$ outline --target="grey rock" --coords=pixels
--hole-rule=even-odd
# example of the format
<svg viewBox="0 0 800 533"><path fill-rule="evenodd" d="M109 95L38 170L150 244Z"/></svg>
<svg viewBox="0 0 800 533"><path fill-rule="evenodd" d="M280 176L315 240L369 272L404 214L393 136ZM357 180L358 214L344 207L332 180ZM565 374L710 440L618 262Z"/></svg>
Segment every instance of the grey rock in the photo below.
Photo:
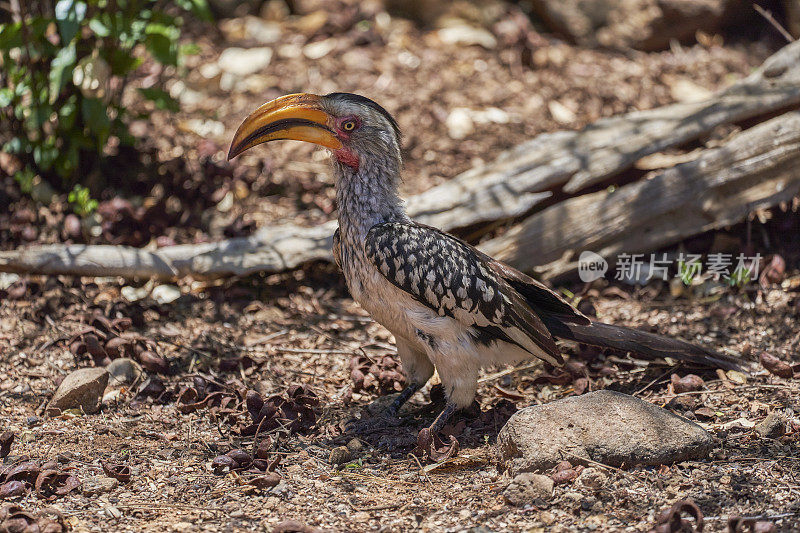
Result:
<svg viewBox="0 0 800 533"><path fill-rule="evenodd" d="M667 464L707 456L713 445L712 436L698 425L647 402L618 392L603 390L524 409L514 414L499 433L497 449L500 463L511 469L512 474L549 469L565 458L575 464L585 459L616 466L653 465Z"/></svg>
<svg viewBox="0 0 800 533"><path fill-rule="evenodd" d="M68 375L59 386L47 407L46 413L50 416L58 416L63 410L79 408L88 414L96 413L99 409L101 397L109 379L109 372L104 368L84 368L75 371Z"/></svg>
<svg viewBox="0 0 800 533"><path fill-rule="evenodd" d="M142 369L138 363L129 358L119 358L112 361L106 368L110 376L109 384L113 387L118 387L126 385L130 385L140 378L142 374Z"/></svg>
<svg viewBox="0 0 800 533"><path fill-rule="evenodd" d="M503 492L503 496L507 502L513 505L521 506L532 503L534 499L539 498L547 500L552 496L554 484L553 480L548 476L526 472L515 476Z"/></svg>
<svg viewBox="0 0 800 533"><path fill-rule="evenodd" d="M754 426L754 430L756 434L763 438L778 438L784 435L786 430L786 424L783 416L776 412L772 412L763 420Z"/></svg>
<svg viewBox="0 0 800 533"><path fill-rule="evenodd" d="M89 478L83 481L81 489L82 493L86 496L94 496L104 494L112 491L119 486L119 482L117 479L109 477L92 477L94 478Z"/></svg>

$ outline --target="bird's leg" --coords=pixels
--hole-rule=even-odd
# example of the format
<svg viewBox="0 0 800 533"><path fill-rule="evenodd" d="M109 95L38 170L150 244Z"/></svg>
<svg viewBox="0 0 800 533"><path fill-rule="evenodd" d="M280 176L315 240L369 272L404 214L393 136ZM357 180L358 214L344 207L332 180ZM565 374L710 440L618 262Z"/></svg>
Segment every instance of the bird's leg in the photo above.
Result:
<svg viewBox="0 0 800 533"><path fill-rule="evenodd" d="M456 404L452 402L448 402L444 408L437 417L431 425L427 428L432 436L439 432L443 428L445 424L450 418L458 409Z"/></svg>
<svg viewBox="0 0 800 533"><path fill-rule="evenodd" d="M404 404L421 388L420 384L412 382L405 387L393 401L387 409L385 413L393 416L397 415Z"/></svg>

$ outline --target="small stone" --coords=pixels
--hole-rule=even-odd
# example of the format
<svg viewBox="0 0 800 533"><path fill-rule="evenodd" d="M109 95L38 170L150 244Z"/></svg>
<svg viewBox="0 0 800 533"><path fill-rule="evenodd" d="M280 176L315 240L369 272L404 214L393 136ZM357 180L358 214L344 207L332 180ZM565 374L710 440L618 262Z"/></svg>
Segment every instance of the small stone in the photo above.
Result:
<svg viewBox="0 0 800 533"><path fill-rule="evenodd" d="M778 438L784 435L786 430L786 424L784 419L778 412L772 412L763 420L754 426L754 430L761 438Z"/></svg>
<svg viewBox="0 0 800 533"><path fill-rule="evenodd" d="M177 286L171 285L159 285L154 288L151 294L152 298L159 304L166 304L171 303L178 299L181 295L181 291Z"/></svg>
<svg viewBox="0 0 800 533"><path fill-rule="evenodd" d="M488 31L482 28L465 25L458 25L440 29L437 33L440 40L446 44L467 46L478 45L491 50L497 46L497 42L494 36Z"/></svg>
<svg viewBox="0 0 800 533"><path fill-rule="evenodd" d="M68 375L57 389L46 410L47 416L58 416L63 411L70 409L79 409L88 414L96 413L99 409L101 398L109 379L109 372L104 368L84 368L75 371Z"/></svg>
<svg viewBox="0 0 800 533"><path fill-rule="evenodd" d="M446 120L445 124L447 128L448 134L452 139L458 140L463 139L473 133L475 128L470 109L466 108L454 108L449 114Z"/></svg>
<svg viewBox="0 0 800 533"><path fill-rule="evenodd" d="M608 480L608 476L600 469L592 467L588 467L581 472L576 481L576 485L594 490L598 490L605 486Z"/></svg>
<svg viewBox="0 0 800 533"><path fill-rule="evenodd" d="M510 504L520 506L532 503L534 499L539 498L547 500L552 496L554 484L553 480L547 476L543 475L526 472L518 475L512 480L503 492L503 496Z"/></svg>
<svg viewBox="0 0 800 533"><path fill-rule="evenodd" d="M82 493L86 496L95 496L111 492L119 486L119 482L117 479L110 477L95 477L84 480L82 486Z"/></svg>
<svg viewBox="0 0 800 533"><path fill-rule="evenodd" d="M338 40L334 38L330 38L325 40L319 41L305 45L302 50L303 54L309 59L314 60L320 59L334 50L337 45Z"/></svg>
<svg viewBox="0 0 800 533"><path fill-rule="evenodd" d="M556 100L552 100L548 102L548 110L555 121L561 124L570 124L576 120L576 114L566 106Z"/></svg>
<svg viewBox="0 0 800 533"><path fill-rule="evenodd" d="M113 387L117 387L131 384L138 380L142 373L142 369L138 363L129 358L119 358L112 361L106 368L110 376L109 384Z"/></svg>
<svg viewBox="0 0 800 533"><path fill-rule="evenodd" d="M498 452L500 460L515 474L552 468L566 456L574 465L585 459L615 466L658 465L705 457L713 444L712 436L698 425L638 398L613 391L602 390L520 410L511 417L498 435Z"/></svg>
<svg viewBox="0 0 800 533"><path fill-rule="evenodd" d="M359 454L363 451L364 447L362 442L357 438L353 438L348 442L347 447L353 455Z"/></svg>
<svg viewBox="0 0 800 533"><path fill-rule="evenodd" d="M336 466L346 463L350 461L352 456L351 450L346 446L340 446L331 450L330 454L329 459L330 464Z"/></svg>
<svg viewBox="0 0 800 533"><path fill-rule="evenodd" d="M247 76L263 70L269 65L272 57L272 49L268 47L258 47L248 49L233 47L224 50L218 59L217 64L222 71L237 76Z"/></svg>

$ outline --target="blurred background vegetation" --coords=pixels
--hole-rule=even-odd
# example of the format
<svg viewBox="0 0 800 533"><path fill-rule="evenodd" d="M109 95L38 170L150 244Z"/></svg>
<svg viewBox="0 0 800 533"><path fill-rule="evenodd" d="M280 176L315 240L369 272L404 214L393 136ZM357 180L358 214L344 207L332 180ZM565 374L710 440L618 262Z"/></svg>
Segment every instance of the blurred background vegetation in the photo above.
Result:
<svg viewBox="0 0 800 533"><path fill-rule="evenodd" d="M144 62L139 48L162 65L180 68L183 55L195 52L193 46L179 43L184 14L191 13L203 21L212 19L205 0L181 0L173 2L161 2L149 0L59 0L55 2L14 2L13 18L0 26L0 50L3 62L0 104L4 125L3 151L18 157L22 167L14 176L24 193L32 193L35 178L44 179L57 190L72 190L69 197L79 215L88 214L96 205L78 177L88 175L113 145L132 146L134 141L127 128L126 109L122 102L127 79ZM151 87L139 88L140 96L154 102L159 109L177 111L177 105L157 80Z"/></svg>
<svg viewBox="0 0 800 533"><path fill-rule="evenodd" d="M329 218L334 207L331 187L318 166L286 169L301 179L284 180L274 161L263 157L245 169L224 162L224 144L243 113L267 99L286 92L344 90L370 94L396 113L406 130L408 192L419 192L541 131L578 128L600 117L705 95L743 75L786 41L746 0L461 0L454 2L431 0L110 0L4 0L0 2L0 176L5 179L0 196L0 248L10 248L26 242L109 242L142 246L160 237L159 245L247 234L260 223L307 214L309 225ZM766 0L758 3L794 34L800 33L800 0ZM238 207L252 192L269 204ZM291 203L276 197L293 192Z"/></svg>

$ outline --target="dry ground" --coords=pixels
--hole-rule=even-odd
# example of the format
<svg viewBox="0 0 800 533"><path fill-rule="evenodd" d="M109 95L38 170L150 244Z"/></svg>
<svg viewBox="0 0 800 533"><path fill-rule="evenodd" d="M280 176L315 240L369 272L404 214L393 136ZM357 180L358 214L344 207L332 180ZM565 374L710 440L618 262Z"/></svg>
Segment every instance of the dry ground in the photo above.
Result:
<svg viewBox="0 0 800 533"><path fill-rule="evenodd" d="M131 480L108 494L87 497L76 491L53 502L76 529L158 531L169 527L213 531L265 530L285 519L294 518L314 526L339 530L458 530L479 525L495 531L552 527L554 531L641 529L653 523L653 514L686 496L695 500L707 516L711 531L722 530L729 515L782 515L780 523L786 531L798 525L797 424L780 440L759 438L750 427L774 410L797 409L798 383L776 378L761 370L740 384L706 372L703 393L687 396L695 400L684 413L713 430L720 442L709 459L666 467L624 470L602 469L608 476L597 490L569 484L557 486L553 500L522 509L508 506L499 494L509 479L493 460L493 430L471 435L472 420L455 428L463 447L457 458L431 470L408 454L410 447L389 450L368 445L339 470L328 463L331 449L350 440L339 424L375 399L375 393L353 393L348 358L361 352L374 359L391 352L386 332L367 320L352 301L316 275L310 278L289 275L253 300L252 289L222 286L194 292L169 305L146 303L118 305L118 285L106 283L77 289L54 280L45 282L44 294L6 303L2 308L0 410L5 428L17 434L12 454L42 458L61 457L83 482L102 475L101 460L130 465ZM50 396L59 377L76 367L76 360L64 344L52 343L83 327L74 317L91 308L144 319L144 327L133 329L157 343L157 352L174 359L177 375L163 378L169 388L191 375L211 375L234 390L244 387L268 394L282 391L291 384L303 383L321 399L316 426L309 433L279 440L271 458L281 458L276 470L284 480L277 494L253 490L243 483L249 474L214 475L210 467L212 458L235 448L251 449L253 439L237 436L245 416L232 425L207 408L183 415L175 404L135 398L130 391L108 401L101 414L54 419L41 416L40 404ZM787 292L769 291L765 302L751 305L741 296L728 295L710 305L642 296L627 300L601 295L591 299L601 318L656 330L736 350L767 351L788 360L797 352L800 337ZM687 374L687 369L632 365L623 358L578 354L572 360L589 360L591 388L607 387L632 393L663 406L674 397L669 387L669 373ZM543 378L544 369L535 368L487 378L478 393L485 412L510 393L518 397L519 408L572 394L572 384L559 385ZM220 372L218 360L245 354L255 362L247 369ZM35 496L27 496L21 505L34 509L49 505ZM415 419L404 428L412 436L421 422ZM692 414L704 406L714 413L704 418ZM420 416L430 421L431 411Z"/></svg>

